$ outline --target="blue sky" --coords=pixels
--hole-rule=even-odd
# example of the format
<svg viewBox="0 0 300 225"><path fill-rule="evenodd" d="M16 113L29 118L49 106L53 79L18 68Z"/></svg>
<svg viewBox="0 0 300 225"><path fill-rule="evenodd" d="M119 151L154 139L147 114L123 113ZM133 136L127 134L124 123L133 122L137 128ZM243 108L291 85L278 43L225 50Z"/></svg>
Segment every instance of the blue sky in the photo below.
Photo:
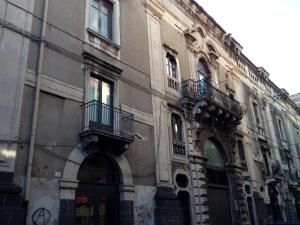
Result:
<svg viewBox="0 0 300 225"><path fill-rule="evenodd" d="M243 46L243 53L258 66L263 66L270 74L271 80L277 84L280 88L284 88L291 94L300 92L300 0L196 0L224 29L227 33L231 33L236 40Z"/></svg>

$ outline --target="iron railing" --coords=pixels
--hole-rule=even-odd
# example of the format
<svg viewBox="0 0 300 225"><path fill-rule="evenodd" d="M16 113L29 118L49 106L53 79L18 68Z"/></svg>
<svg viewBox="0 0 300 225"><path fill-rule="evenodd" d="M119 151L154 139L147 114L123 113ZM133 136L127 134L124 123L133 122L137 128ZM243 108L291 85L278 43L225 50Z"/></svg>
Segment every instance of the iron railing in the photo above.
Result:
<svg viewBox="0 0 300 225"><path fill-rule="evenodd" d="M126 139L130 141L134 139L133 116L134 115L130 113L111 106L95 100L93 100L83 105L83 117L84 115L83 124L83 133L94 131L98 133L101 133L107 136L117 136L115 137Z"/></svg>
<svg viewBox="0 0 300 225"><path fill-rule="evenodd" d="M196 102L200 101L205 99L218 104L225 109L230 110L233 114L239 118L242 118L245 111L240 103L221 91L214 87L210 84L203 80L197 80L199 81L191 80L190 79L182 82L182 97L184 98L188 98Z"/></svg>
<svg viewBox="0 0 300 225"><path fill-rule="evenodd" d="M185 143L181 141L176 140L172 140L173 144L173 152L175 156L185 157L186 155L185 147Z"/></svg>

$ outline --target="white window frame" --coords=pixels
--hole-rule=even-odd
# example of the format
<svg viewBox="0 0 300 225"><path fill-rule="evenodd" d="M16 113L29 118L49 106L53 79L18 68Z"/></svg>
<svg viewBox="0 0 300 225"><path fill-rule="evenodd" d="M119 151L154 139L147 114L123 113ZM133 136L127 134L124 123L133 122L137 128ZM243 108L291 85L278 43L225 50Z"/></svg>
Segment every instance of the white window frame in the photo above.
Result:
<svg viewBox="0 0 300 225"><path fill-rule="evenodd" d="M167 91L168 89L168 92L178 97L182 96L181 95L181 81L180 66L178 58L176 52L168 47L169 46L164 45L163 58L163 69L165 76L165 82L166 80L165 87ZM174 57L174 58L176 62L176 78L169 76L166 66L166 62L167 54L169 54ZM178 82L178 90L176 90L168 86L169 79L170 79L175 82Z"/></svg>
<svg viewBox="0 0 300 225"><path fill-rule="evenodd" d="M110 2L111 2L113 6L112 13L112 37L111 41L118 45L120 45L120 5L118 0L106 0ZM90 28L91 29L90 13L90 9L92 6L92 4L93 0L87 0L86 3L86 28ZM101 35L99 30L99 35Z"/></svg>

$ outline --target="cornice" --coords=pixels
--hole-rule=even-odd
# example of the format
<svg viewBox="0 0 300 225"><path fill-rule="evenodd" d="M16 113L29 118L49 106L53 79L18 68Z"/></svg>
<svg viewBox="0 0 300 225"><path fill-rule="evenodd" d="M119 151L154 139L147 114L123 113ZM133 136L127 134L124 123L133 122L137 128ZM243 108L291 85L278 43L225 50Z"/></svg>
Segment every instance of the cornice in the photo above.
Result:
<svg viewBox="0 0 300 225"><path fill-rule="evenodd" d="M165 9L160 3L159 1L155 0L143 0L143 2L147 11L151 13L151 14L159 19L162 17L166 10Z"/></svg>

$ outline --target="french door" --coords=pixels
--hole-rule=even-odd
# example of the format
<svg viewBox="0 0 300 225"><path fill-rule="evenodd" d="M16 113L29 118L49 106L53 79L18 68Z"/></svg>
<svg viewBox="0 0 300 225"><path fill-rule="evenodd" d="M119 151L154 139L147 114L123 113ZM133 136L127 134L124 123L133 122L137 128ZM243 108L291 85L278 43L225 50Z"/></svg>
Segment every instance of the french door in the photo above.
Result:
<svg viewBox="0 0 300 225"><path fill-rule="evenodd" d="M87 99L89 103L88 116L89 114L89 123L95 126L108 129L112 129L113 125L113 86L110 82L92 77L90 77L89 80L88 84L88 88Z"/></svg>

